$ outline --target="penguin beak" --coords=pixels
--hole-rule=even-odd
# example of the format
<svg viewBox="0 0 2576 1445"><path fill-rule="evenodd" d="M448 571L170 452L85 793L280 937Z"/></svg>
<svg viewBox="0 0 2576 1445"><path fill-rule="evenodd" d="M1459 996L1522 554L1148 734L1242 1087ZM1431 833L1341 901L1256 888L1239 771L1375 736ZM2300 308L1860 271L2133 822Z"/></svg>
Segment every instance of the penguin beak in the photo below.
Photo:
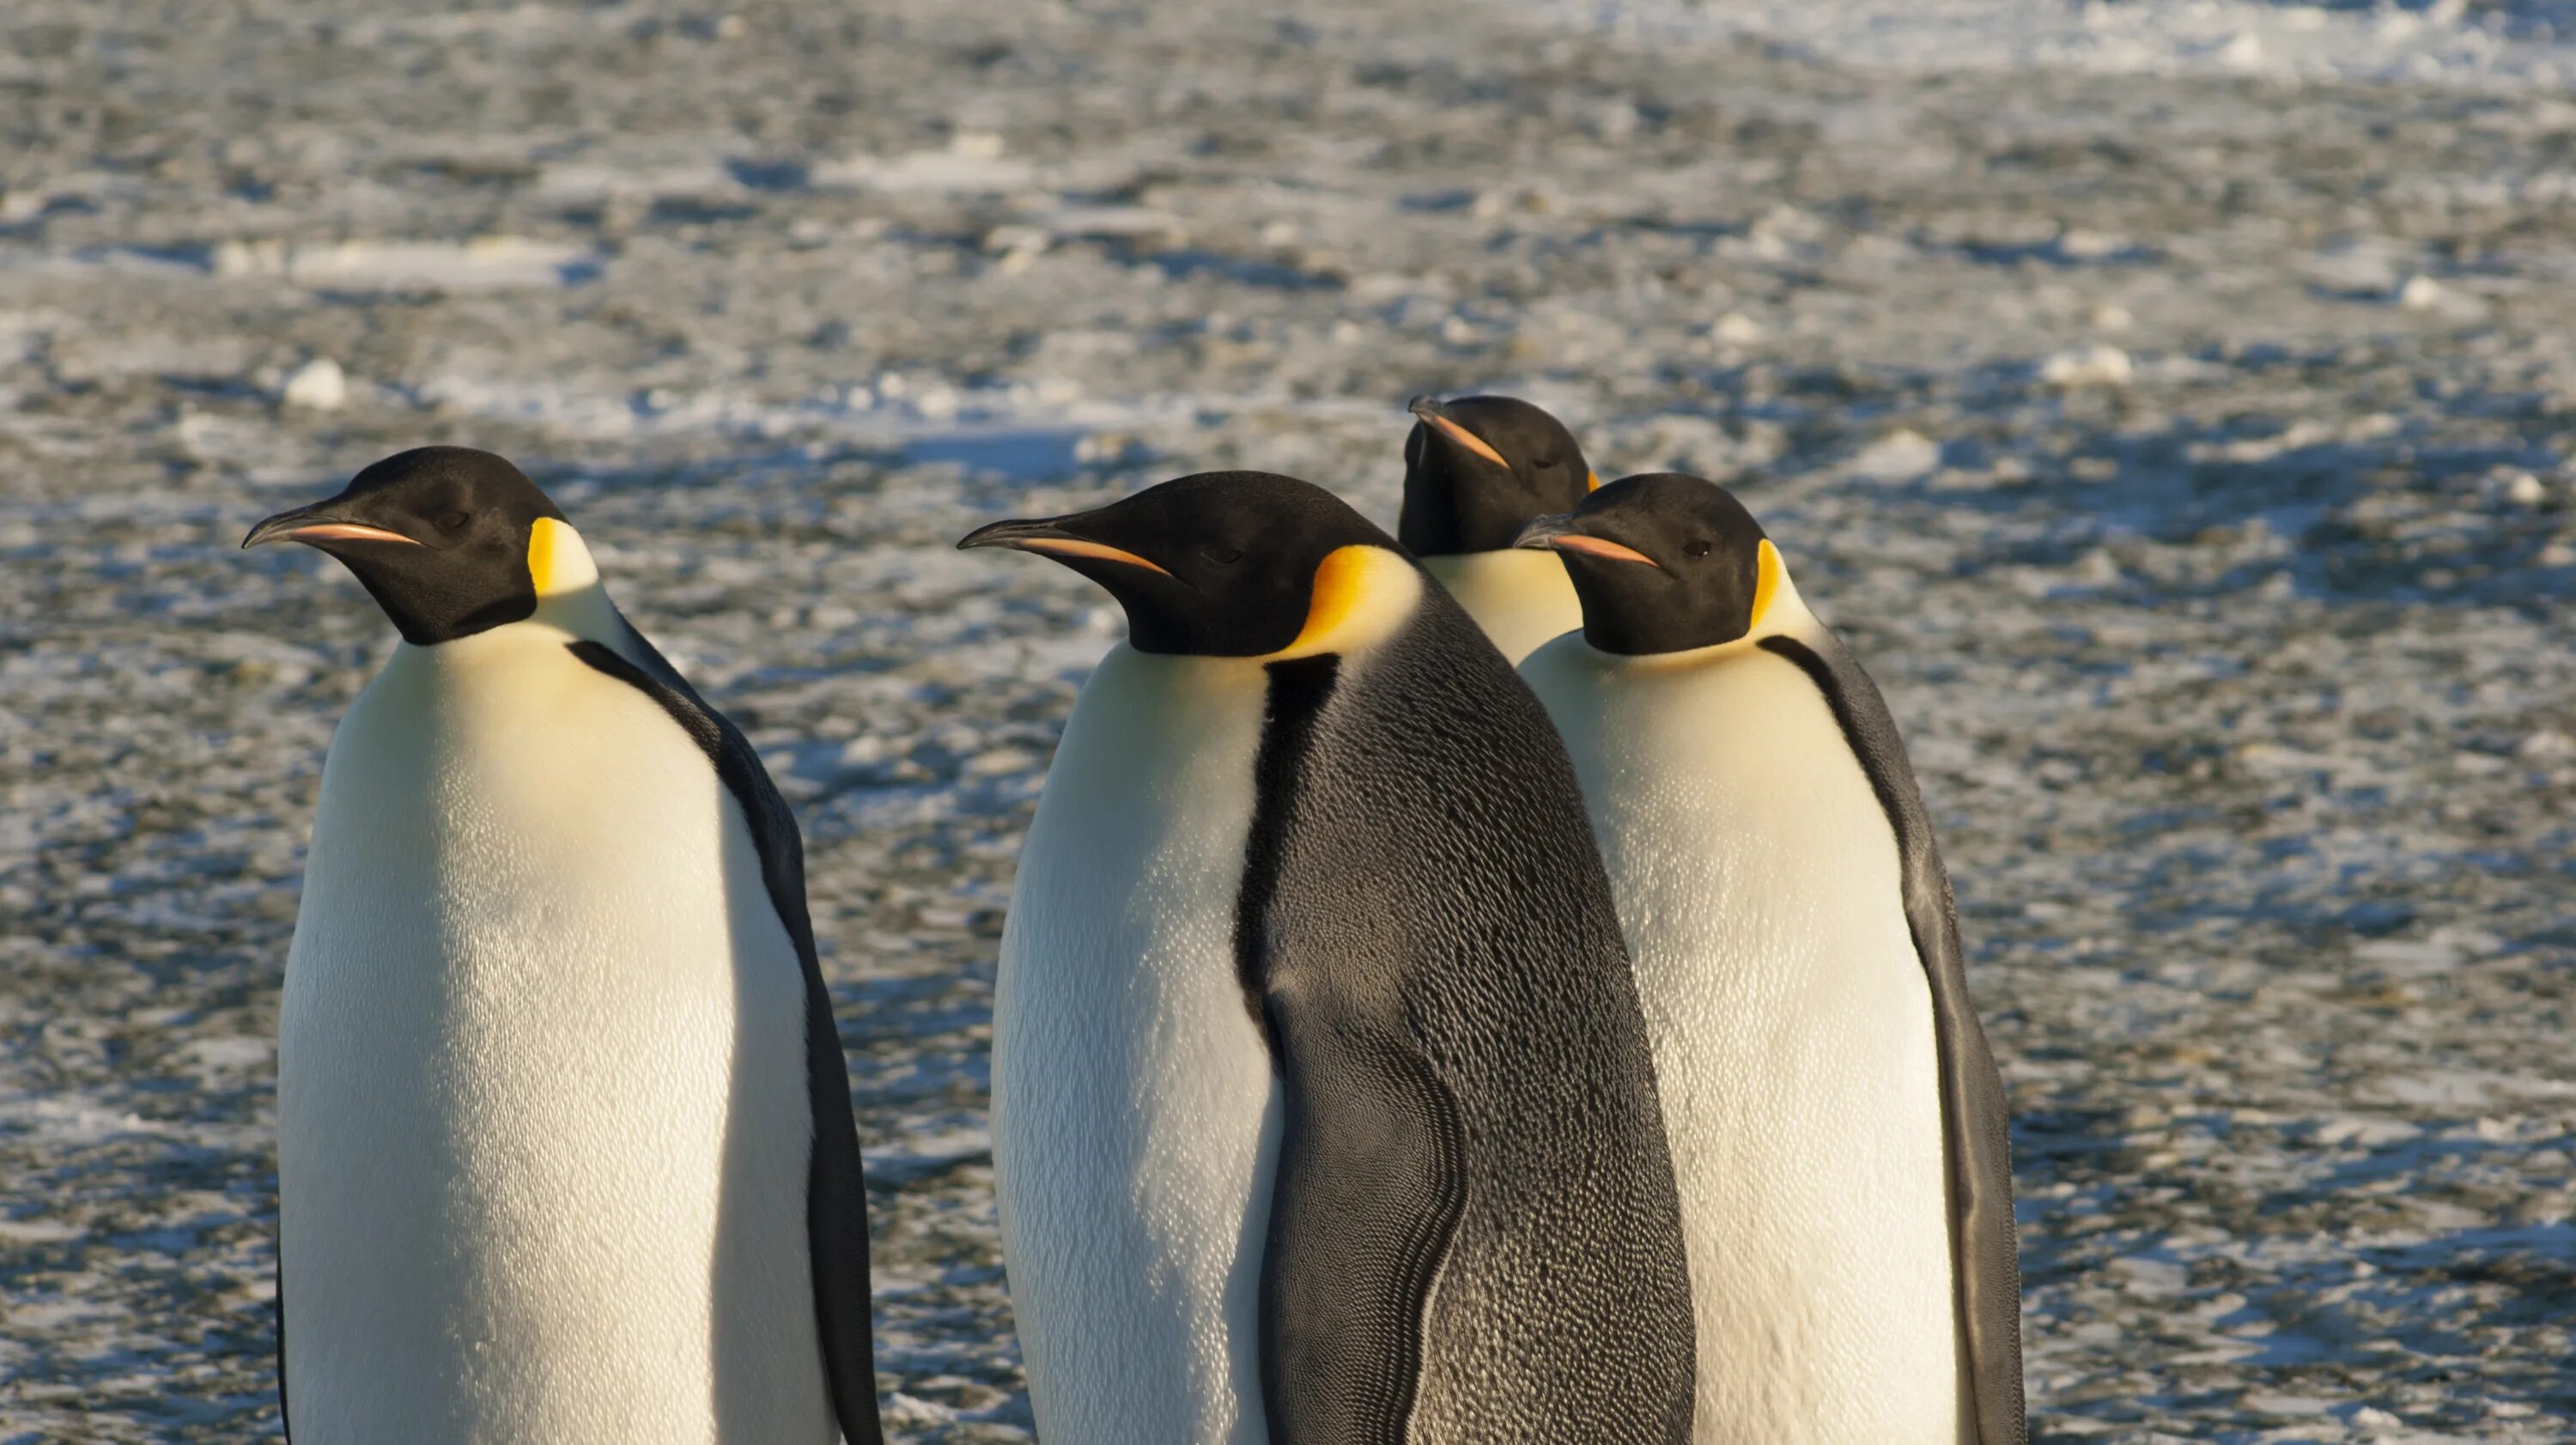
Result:
<svg viewBox="0 0 2576 1445"><path fill-rule="evenodd" d="M1448 416L1444 406L1435 398L1426 395L1413 398L1407 409L1424 424L1438 432L1459 447L1508 471L1511 466L1498 451L1472 432Z"/></svg>
<svg viewBox="0 0 2576 1445"><path fill-rule="evenodd" d="M1072 534L1062 523L1062 518L1002 521L976 529L956 544L960 550L990 547L1002 547L1064 558L1113 562L1136 567L1167 577L1174 575L1166 568L1134 552Z"/></svg>
<svg viewBox="0 0 2576 1445"><path fill-rule="evenodd" d="M334 513L338 498L274 515L255 526L240 545L245 549L276 541L291 541L318 546L327 542L372 542L416 546L422 545L416 538Z"/></svg>
<svg viewBox="0 0 2576 1445"><path fill-rule="evenodd" d="M1660 569L1660 565L1643 553L1619 543L1573 530L1578 520L1573 514L1536 518L1515 537L1514 547L1573 553L1610 560L1642 564Z"/></svg>

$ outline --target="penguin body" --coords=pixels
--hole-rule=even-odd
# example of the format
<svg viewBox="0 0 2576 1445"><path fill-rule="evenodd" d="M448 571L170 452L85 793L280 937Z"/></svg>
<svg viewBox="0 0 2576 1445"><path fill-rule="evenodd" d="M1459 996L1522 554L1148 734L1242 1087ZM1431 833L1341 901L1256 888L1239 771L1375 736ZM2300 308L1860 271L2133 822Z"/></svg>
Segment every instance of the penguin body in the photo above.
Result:
<svg viewBox="0 0 2576 1445"><path fill-rule="evenodd" d="M1068 720L1018 869L996 985L993 1055L996 1186L1015 1313L1042 1437L1077 1444L1127 1439L1250 1445L1265 1441L1257 1347L1263 1242L1277 1165L1281 1094L1235 963L1236 914L1254 807L1253 777L1268 689L1261 668L1234 660L1145 653L1121 642L1099 663Z"/></svg>
<svg viewBox="0 0 2576 1445"><path fill-rule="evenodd" d="M299 1442L877 1441L863 1198L844 1069L803 906L800 847L792 821L741 734L711 710L609 604L580 538L513 468L483 454L436 448L383 462L341 498L264 525L261 535L319 534L388 606L407 636L340 725L328 758L280 1018L281 1359L288 1425ZM494 500L537 514L504 519L527 539L517 578L473 538L453 547L344 532L430 533L439 516L481 527Z"/></svg>
<svg viewBox="0 0 2576 1445"><path fill-rule="evenodd" d="M1696 1430L1699 1445L1832 1445L1856 1441L2018 1445L2024 1439L2008 1149L2002 1089L1966 991L1945 876L1892 720L1866 674L1804 604L1769 541L1710 483L1650 477L1613 484L1568 520L1534 529L1563 551L1587 605L1586 629L1543 646L1522 667L1572 753L1618 900L1654 1042L1692 1262L1700 1357Z"/></svg>
<svg viewBox="0 0 2576 1445"><path fill-rule="evenodd" d="M1576 633L1544 646L1523 667L1575 757L1623 913L1657 1054L1699 1300L1701 1442L1956 1441L1959 1399L1933 1007L1901 910L1897 851L1867 780L1814 686L1791 662L1755 647L1738 659L1686 654L1630 660L1592 650Z"/></svg>
<svg viewBox="0 0 2576 1445"><path fill-rule="evenodd" d="M1399 540L1458 601L1500 651L1515 665L1541 644L1581 625L1581 608L1562 567L1513 549L1521 528L1536 517L1570 511L1597 482L1576 440L1558 419L1530 403L1503 396L1470 396L1447 402L1417 396L1409 407L1418 422L1408 437Z"/></svg>
<svg viewBox="0 0 2576 1445"><path fill-rule="evenodd" d="M1645 1030L1571 774L1535 703L1461 611L1380 533L1313 487L1259 474L1218 474L1169 483L1092 514L987 528L968 541L1053 553L1120 595L1132 625L1078 699L1020 865L996 997L995 1143L1006 1252L1041 1438L1063 1445L1154 1439L1241 1442L1687 1441L1692 1357L1687 1274Z"/></svg>

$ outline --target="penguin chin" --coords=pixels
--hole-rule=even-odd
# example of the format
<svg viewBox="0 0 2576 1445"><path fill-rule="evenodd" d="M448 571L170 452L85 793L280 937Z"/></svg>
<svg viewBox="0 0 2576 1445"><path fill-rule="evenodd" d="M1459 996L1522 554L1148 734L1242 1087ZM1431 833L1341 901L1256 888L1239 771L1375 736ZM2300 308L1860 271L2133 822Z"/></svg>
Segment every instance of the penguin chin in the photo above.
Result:
<svg viewBox="0 0 2576 1445"><path fill-rule="evenodd" d="M1517 475L1508 475L1484 486L1469 503L1458 507L1459 551L1467 553L1493 552L1511 550L1521 529L1531 517L1557 508L1539 500Z"/></svg>
<svg viewBox="0 0 2576 1445"><path fill-rule="evenodd" d="M1119 602L1128 622L1128 644L1137 651L1168 656L1251 656L1283 646L1294 633L1283 627L1267 630L1247 625L1243 619L1228 618L1175 582L1139 574L1110 562L1075 566Z"/></svg>
<svg viewBox="0 0 2576 1445"><path fill-rule="evenodd" d="M1743 642L1757 626L1748 599L1729 590L1691 590L1688 581L1660 568L1624 560L1614 560L1568 548L1560 552L1582 605L1584 638L1597 651L1629 657L1691 652Z"/></svg>
<svg viewBox="0 0 2576 1445"><path fill-rule="evenodd" d="M1429 459L1407 478L1404 503L1399 518L1399 539L1415 556L1460 555L1508 549L1523 522L1538 510L1518 476L1505 467L1451 450ZM1435 439L1432 445L1445 448L1448 444Z"/></svg>
<svg viewBox="0 0 2576 1445"><path fill-rule="evenodd" d="M351 566L352 570L406 642L419 647L437 646L529 619L537 613L540 599L534 588L525 584L496 591L457 585L459 579L438 576L433 568L393 570L389 568Z"/></svg>

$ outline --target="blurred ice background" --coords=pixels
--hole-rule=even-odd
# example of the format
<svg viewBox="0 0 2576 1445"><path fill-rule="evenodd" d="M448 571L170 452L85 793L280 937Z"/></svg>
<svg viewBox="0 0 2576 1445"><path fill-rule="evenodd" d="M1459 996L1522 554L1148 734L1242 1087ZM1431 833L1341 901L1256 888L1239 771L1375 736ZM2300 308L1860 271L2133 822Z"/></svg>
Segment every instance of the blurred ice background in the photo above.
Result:
<svg viewBox="0 0 2576 1445"><path fill-rule="evenodd" d="M360 7L319 0L14 0L0 11L0 1436L0 1443L271 1438L272 1024L315 778L332 723L390 639L357 587L315 555L233 552L247 524L398 448L439 439L507 451L551 486L594 541L626 609L749 728L799 809L871 1167L889 1420L912 1442L1023 1439L1028 1425L993 1231L983 1119L990 968L1015 845L1069 698L1117 619L1061 570L946 551L967 527L1225 464L1299 472L1391 516L1409 394L1506 387L1561 409L1607 475L1671 465L1734 482L1889 692L1945 838L1978 989L2017 1108L2034 1427L2058 1441L2549 1441L2576 1435L2576 1063L2568 1038L2576 906L2576 5L1822 0L1316 2L1286 13L1092 0Z"/></svg>

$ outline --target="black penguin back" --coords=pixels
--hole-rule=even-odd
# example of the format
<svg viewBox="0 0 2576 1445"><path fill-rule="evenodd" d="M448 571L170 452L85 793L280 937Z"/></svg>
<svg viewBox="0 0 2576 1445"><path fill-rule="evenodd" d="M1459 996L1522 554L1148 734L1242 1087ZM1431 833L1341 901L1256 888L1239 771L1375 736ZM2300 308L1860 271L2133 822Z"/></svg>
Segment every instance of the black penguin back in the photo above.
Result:
<svg viewBox="0 0 2576 1445"><path fill-rule="evenodd" d="M1265 1404L1276 1441L1541 1440L1603 1445L1689 1441L1694 1378L1692 1307L1677 1197L1644 1017L1572 765L1537 700L1461 609L1426 579L1419 608L1393 638L1360 657L1274 663L1237 952L1284 1077L1287 1116L1263 1282Z"/></svg>

